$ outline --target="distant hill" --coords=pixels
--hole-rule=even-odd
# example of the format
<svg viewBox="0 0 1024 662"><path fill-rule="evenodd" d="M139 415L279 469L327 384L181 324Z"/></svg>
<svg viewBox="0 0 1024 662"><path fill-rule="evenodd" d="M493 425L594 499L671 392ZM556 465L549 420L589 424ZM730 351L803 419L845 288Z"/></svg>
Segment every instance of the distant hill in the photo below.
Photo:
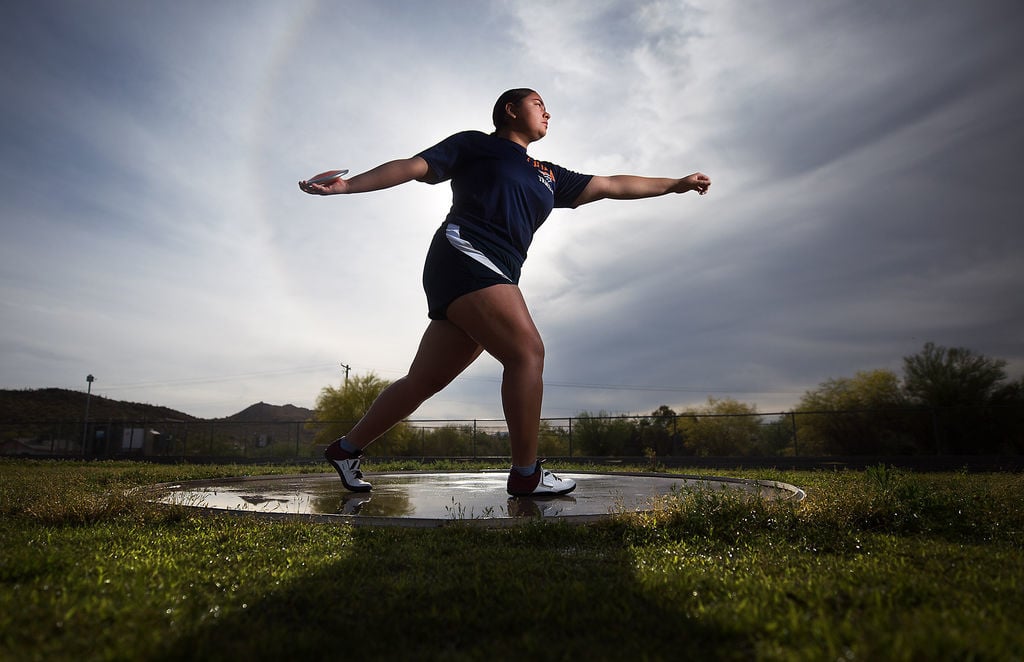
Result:
<svg viewBox="0 0 1024 662"><path fill-rule="evenodd" d="M223 420L241 422L287 422L306 421L311 419L313 415L313 410L288 404L284 405L275 405L259 402Z"/></svg>
<svg viewBox="0 0 1024 662"><path fill-rule="evenodd" d="M0 423L28 423L58 421L82 421L85 413L87 392L56 388L9 390L0 389ZM203 419L162 406L114 400L93 394L89 397L89 418L93 421L133 421L138 422L199 421ZM233 415L217 420L250 423L308 421L314 416L312 410L288 404L280 406L259 402Z"/></svg>
<svg viewBox="0 0 1024 662"><path fill-rule="evenodd" d="M84 416L87 396L86 392L55 388L46 389L0 390L0 423L22 423L52 421L81 421ZM114 400L93 394L89 399L89 418L94 421L175 421L189 421L200 420L195 417L166 407Z"/></svg>

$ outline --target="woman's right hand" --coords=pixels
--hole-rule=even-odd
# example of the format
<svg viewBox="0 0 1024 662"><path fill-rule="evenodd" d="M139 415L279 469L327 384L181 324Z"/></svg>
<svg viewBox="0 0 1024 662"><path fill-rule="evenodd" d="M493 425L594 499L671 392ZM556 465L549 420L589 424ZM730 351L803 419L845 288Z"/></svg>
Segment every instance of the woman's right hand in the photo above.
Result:
<svg viewBox="0 0 1024 662"><path fill-rule="evenodd" d="M348 182L340 177L334 180L324 183L315 183L305 180L299 182L299 188L304 192L315 195L327 195L342 194L348 192ZM333 171L328 171L309 178L314 179L329 174Z"/></svg>
<svg viewBox="0 0 1024 662"><path fill-rule="evenodd" d="M429 165L420 155L410 158L390 161L346 180L341 178L323 183L314 183L308 180L299 182L299 186L302 191L315 195L327 195L361 193L380 190L415 180L424 180L429 174ZM309 179L315 179L323 175L330 175L341 171L328 171Z"/></svg>

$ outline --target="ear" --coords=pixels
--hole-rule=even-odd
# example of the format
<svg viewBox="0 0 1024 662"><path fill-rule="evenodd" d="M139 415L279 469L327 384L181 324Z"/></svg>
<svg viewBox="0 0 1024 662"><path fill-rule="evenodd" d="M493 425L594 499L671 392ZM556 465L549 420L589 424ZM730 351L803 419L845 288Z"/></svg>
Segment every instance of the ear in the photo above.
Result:
<svg viewBox="0 0 1024 662"><path fill-rule="evenodd" d="M513 110L516 104L512 102L506 103L505 109L506 115L512 119L517 118Z"/></svg>

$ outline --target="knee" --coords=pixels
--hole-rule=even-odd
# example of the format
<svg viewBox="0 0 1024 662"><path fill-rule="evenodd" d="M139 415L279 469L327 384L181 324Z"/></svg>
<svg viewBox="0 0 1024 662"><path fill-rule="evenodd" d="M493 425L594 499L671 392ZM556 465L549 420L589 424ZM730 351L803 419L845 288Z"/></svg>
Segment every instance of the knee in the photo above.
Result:
<svg viewBox="0 0 1024 662"><path fill-rule="evenodd" d="M538 367L543 368L545 357L545 347L542 339L538 336L532 344L529 350L531 359Z"/></svg>
<svg viewBox="0 0 1024 662"><path fill-rule="evenodd" d="M542 339L538 336L530 336L523 339L515 345L514 349L505 360L501 361L505 367L515 367L542 372L545 358L545 348Z"/></svg>

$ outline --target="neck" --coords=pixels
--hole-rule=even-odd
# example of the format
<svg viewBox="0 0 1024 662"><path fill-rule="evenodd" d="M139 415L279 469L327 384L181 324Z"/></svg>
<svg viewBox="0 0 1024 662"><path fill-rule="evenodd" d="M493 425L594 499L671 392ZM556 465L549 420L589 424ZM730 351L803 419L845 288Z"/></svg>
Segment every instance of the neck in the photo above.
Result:
<svg viewBox="0 0 1024 662"><path fill-rule="evenodd" d="M531 141L524 135L507 127L503 127L495 131L494 135L518 144L525 149L528 148Z"/></svg>

